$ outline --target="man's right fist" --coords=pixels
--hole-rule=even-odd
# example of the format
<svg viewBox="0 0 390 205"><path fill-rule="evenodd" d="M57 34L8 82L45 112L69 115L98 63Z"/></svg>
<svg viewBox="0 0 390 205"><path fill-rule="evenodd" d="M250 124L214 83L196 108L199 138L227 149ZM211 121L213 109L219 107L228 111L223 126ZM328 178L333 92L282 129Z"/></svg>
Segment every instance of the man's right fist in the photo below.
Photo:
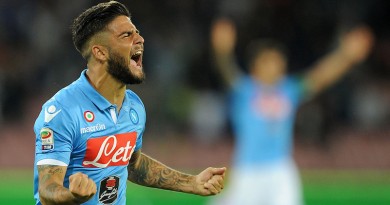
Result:
<svg viewBox="0 0 390 205"><path fill-rule="evenodd" d="M85 174L84 174L80 172L74 174L69 177L69 189L70 191L76 199L78 203L83 203L87 201L91 198L93 197L97 190L96 183Z"/></svg>

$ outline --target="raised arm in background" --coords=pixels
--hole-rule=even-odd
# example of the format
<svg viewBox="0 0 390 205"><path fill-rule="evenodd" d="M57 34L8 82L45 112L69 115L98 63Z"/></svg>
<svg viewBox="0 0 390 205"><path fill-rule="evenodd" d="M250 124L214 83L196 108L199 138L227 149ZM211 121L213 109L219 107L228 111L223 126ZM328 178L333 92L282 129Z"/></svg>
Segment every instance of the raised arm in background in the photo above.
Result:
<svg viewBox="0 0 390 205"><path fill-rule="evenodd" d="M363 61L369 54L373 45L374 39L372 32L367 26L358 26L340 36L339 41L336 48L328 54L318 60L314 65L310 67L307 73L305 73L304 78L305 84L310 94L315 94L323 90L337 81L355 65ZM211 29L211 39L212 51L216 67L227 84L231 86L236 78L240 75L240 70L234 54L237 33L236 28L233 22L227 19L217 19L214 23Z"/></svg>
<svg viewBox="0 0 390 205"><path fill-rule="evenodd" d="M373 45L374 39L373 35L371 31L368 27L364 26L359 26L354 28L348 32L340 36L337 48L335 49L327 55L317 61L309 70L305 75L304 79L306 85L308 89L311 94L315 94L323 90L334 83L342 77L346 73L357 64L363 61L367 57L370 52Z"/></svg>
<svg viewBox="0 0 390 205"><path fill-rule="evenodd" d="M235 26L230 20L226 19L217 19L213 24L211 31L211 40L212 52L213 58L215 65L223 79L226 84L231 87L236 79L241 75L241 71L238 65L234 52L235 47L236 43L236 38L237 34Z"/></svg>

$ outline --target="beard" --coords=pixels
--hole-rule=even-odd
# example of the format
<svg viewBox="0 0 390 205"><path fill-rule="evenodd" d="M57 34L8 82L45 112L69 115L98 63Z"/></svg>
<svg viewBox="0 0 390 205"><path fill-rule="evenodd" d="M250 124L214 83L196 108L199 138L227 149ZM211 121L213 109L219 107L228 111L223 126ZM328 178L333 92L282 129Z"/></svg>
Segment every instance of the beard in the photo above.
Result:
<svg viewBox="0 0 390 205"><path fill-rule="evenodd" d="M127 63L125 58L114 52L110 52L110 58L108 61L108 66L107 70L109 74L110 74L116 79L121 82L125 84L139 84L143 82L145 78L145 75L143 71L141 71L140 75L136 75L129 67L129 63Z"/></svg>

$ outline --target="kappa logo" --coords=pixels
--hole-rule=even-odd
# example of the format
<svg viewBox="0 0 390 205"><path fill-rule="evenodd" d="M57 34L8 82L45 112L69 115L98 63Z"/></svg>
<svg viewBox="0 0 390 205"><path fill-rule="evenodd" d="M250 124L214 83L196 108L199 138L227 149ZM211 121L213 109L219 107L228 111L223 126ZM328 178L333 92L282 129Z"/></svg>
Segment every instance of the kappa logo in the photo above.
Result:
<svg viewBox="0 0 390 205"><path fill-rule="evenodd" d="M60 111L61 113L61 110L58 110L57 112L57 108L53 105L52 105L47 108L45 108L45 112L44 119L45 123L47 123L51 121Z"/></svg>
<svg viewBox="0 0 390 205"><path fill-rule="evenodd" d="M41 140L42 150L50 150L54 149L54 138L53 131L51 129L47 128L42 128L40 132Z"/></svg>

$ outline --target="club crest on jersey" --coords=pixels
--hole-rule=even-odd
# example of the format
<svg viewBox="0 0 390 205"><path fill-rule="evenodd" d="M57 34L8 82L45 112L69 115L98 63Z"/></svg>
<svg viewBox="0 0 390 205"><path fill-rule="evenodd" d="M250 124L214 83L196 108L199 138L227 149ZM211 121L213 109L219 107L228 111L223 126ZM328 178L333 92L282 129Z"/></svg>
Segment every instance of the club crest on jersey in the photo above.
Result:
<svg viewBox="0 0 390 205"><path fill-rule="evenodd" d="M95 118L94 113L90 111L85 111L84 113L84 117L87 122L93 122Z"/></svg>
<svg viewBox="0 0 390 205"><path fill-rule="evenodd" d="M138 124L139 120L138 114L134 109L130 109L130 118L133 124Z"/></svg>
<svg viewBox="0 0 390 205"><path fill-rule="evenodd" d="M42 148L41 146L42 150L50 150L54 149L54 138L53 131L51 129L47 128L42 128L40 132L41 142Z"/></svg>

